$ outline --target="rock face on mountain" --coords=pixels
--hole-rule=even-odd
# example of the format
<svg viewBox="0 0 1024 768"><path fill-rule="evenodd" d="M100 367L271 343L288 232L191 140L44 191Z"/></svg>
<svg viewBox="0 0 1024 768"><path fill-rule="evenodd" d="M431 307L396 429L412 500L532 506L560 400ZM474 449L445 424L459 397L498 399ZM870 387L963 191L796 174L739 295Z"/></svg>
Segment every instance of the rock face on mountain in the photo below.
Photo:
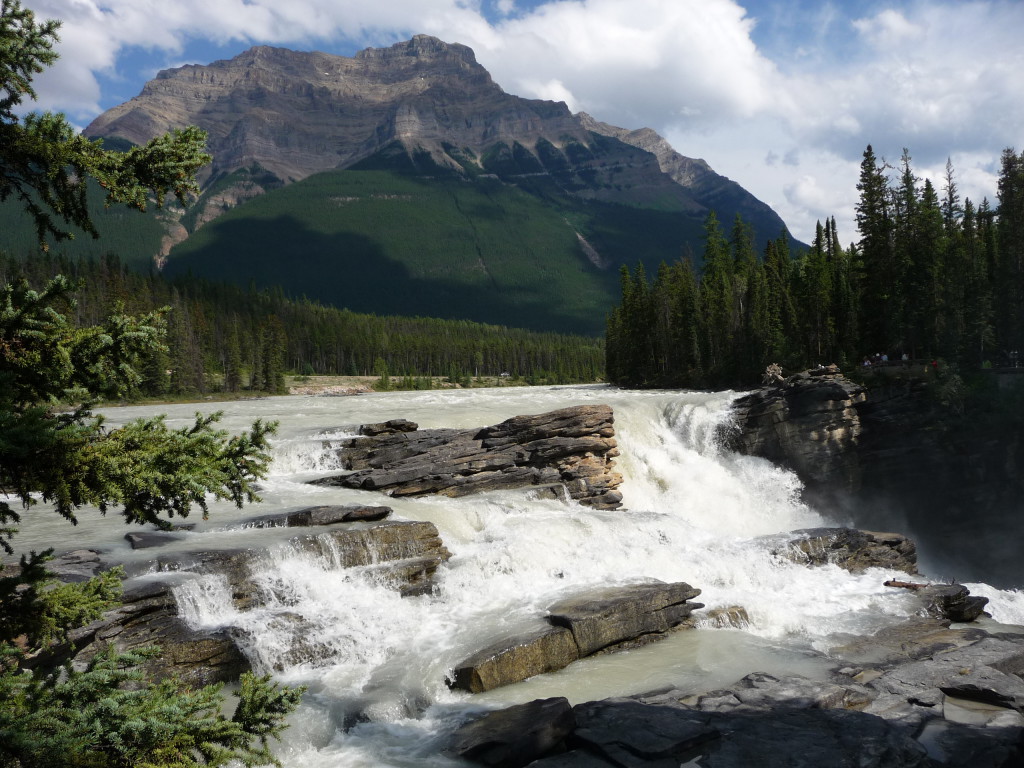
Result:
<svg viewBox="0 0 1024 768"><path fill-rule="evenodd" d="M85 129L88 136L118 136L139 144L170 129L196 123L207 131L214 161L208 173L213 176L257 163L287 183L318 172L348 166L369 156L396 140L423 147L443 158L442 144L482 149L499 142L533 144L543 135L584 137L585 133L563 103L527 100L505 94L477 62L471 48L419 34L412 39L385 49L366 49L351 58L316 52L300 52L264 46L255 47L232 59L162 71L135 98L102 114Z"/></svg>
<svg viewBox="0 0 1024 768"><path fill-rule="evenodd" d="M763 240L776 237L785 224L769 207L702 161L685 158L649 128L633 131L602 123L585 114L573 115L563 102L524 98L505 92L479 64L471 48L421 35L386 48L369 48L350 57L259 46L230 59L163 71L132 99L97 117L85 130L85 135L141 143L172 129L195 124L207 131L212 162L199 176L204 193L188 213L161 220L167 235L152 255L173 272L176 259L195 256L184 268L220 280L238 267L208 268L207 252L217 260L246 258L246 283L251 276L258 285L283 285L282 275L259 263L293 247L297 255L336 249L348 254L360 244L372 251L379 266L394 258L393 280L432 280L443 288L452 284L451 263L435 270L376 233L347 225L325 240L312 237L326 230L321 221L301 220L280 196L284 187L320 172L353 170L401 172L435 188L454 179L464 186L480 186L484 205L473 200L443 212L407 190L302 190L329 208L354 203L394 209L372 213L385 231L409 222L410 201L430 210L434 221L452 219L459 231L434 234L458 247L464 240L479 240L467 251L497 286L502 283L503 262L489 259L514 239L513 255L537 251L569 262L550 271L587 272L596 292L613 291L615 267L641 258L650 264L675 258L687 244L699 254L703 220L714 209L722 222L741 214ZM292 227L296 231L261 258L223 255L238 238L226 232L211 235L211 223L230 210L248 211L261 196L277 202L261 204L259 220L273 219L273 229ZM307 284L285 286L290 292L359 310L381 311L358 300L367 290L326 296L321 275L314 275ZM525 214L504 197L511 189L520 191L551 217L536 229L521 226ZM509 326L509 316L488 314L477 286L475 319ZM575 328L598 332L608 302L602 297L593 304L594 324L575 322ZM488 232L486 221L518 219L507 236ZM451 302L413 307L408 311L443 316ZM550 303L550 297L517 301L537 313ZM438 293L438 285L428 284L407 292L410 298ZM218 243L188 243L201 228ZM644 252L636 250L642 232ZM188 248L207 249L197 256Z"/></svg>
<svg viewBox="0 0 1024 768"><path fill-rule="evenodd" d="M469 430L441 429L393 431L375 435L377 425L364 425L359 432L372 434L343 441L337 454L350 473L321 479L315 483L379 491L392 496L413 496L435 493L448 496L462 496L479 492L523 487L561 485L569 496L585 505L600 509L618 509L622 496L616 489L623 478L612 470L617 451L611 407L602 405L568 407L543 414L514 417L494 426Z"/></svg>
<svg viewBox="0 0 1024 768"><path fill-rule="evenodd" d="M418 34L410 40L382 49L366 49L351 57L259 46L228 60L161 71L136 97L100 115L84 131L88 137L118 137L140 144L168 130L195 123L208 132L213 163L204 173L208 179L257 164L287 184L321 171L348 167L398 141L409 152L428 152L440 165L461 171L468 156L480 158L492 150L511 152L517 147L540 159L547 145L556 149L571 144L594 145L594 134L619 141L618 185L640 181L651 188L650 196L670 194L695 211L705 211L734 197L749 220L772 220L777 226L764 235L775 236L783 225L769 207L711 169L704 161L682 157L650 128L632 131L602 123L583 113L574 116L563 102L527 99L505 93L477 61L471 48ZM584 194L615 199L600 183Z"/></svg>

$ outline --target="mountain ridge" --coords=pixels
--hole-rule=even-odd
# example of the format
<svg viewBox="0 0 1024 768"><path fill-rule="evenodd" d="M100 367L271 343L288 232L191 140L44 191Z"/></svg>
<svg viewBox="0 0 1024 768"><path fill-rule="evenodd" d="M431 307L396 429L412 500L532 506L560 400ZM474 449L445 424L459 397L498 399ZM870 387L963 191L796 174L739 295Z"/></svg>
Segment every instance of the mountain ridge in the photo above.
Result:
<svg viewBox="0 0 1024 768"><path fill-rule="evenodd" d="M426 194L443 197L449 203L429 202L448 222L424 222L419 234L397 239L385 235L404 226L402 206L376 207L375 229L361 229L357 239L366 258L388 261L402 281L423 279L425 288L449 281L454 291L442 291L456 307L417 304L417 311L448 317L459 313L459 290L475 291L472 275L453 274L452 264L478 264L481 271L524 276L549 257L555 273L584 272L593 299L588 326L596 334L614 297L618 266L643 261L653 272L659 262L701 253L704 219L714 209L726 228L738 214L750 224L755 244L780 235L786 225L771 208L700 160L684 157L651 128L627 129L606 124L584 113L573 114L566 104L506 94L466 46L418 35L386 48L369 48L351 57L258 45L231 59L161 71L135 98L100 115L85 129L85 135L140 143L168 130L195 123L206 131L213 161L199 176L203 192L189 213L165 224L166 235L155 256L158 265L203 274L232 275L242 265L250 273L237 278L270 286L283 258L299 273L312 248L344 249L355 240L325 223L305 218L288 189L317 175L371 171L392 173L397 196L409 176L421 180ZM261 196L264 227L293 226L294 238L274 237L274 249L239 237L247 213ZM327 296L314 273L291 288L331 304L375 310L339 285ZM489 287L522 298L523 306L546 306L559 298L535 284L528 289L507 281ZM519 298L504 304L500 317L487 315L478 297L465 297L469 319L505 323ZM340 180L303 186L302 196L327 188L344 197L355 182ZM478 188L461 199L472 206L458 210L452 180ZM432 239L440 240L429 265L413 252ZM478 216L506 218L504 226L488 228ZM538 226L554 238L549 249L531 227ZM509 198L513 189L526 192L533 202ZM375 195L392 195L379 175ZM566 232L556 233L549 219L559 217ZM581 330L578 306L568 329ZM289 215L272 216L279 199ZM557 286L562 293L573 288L570 280ZM217 224L230 211L231 227ZM521 255L511 242L522 236Z"/></svg>

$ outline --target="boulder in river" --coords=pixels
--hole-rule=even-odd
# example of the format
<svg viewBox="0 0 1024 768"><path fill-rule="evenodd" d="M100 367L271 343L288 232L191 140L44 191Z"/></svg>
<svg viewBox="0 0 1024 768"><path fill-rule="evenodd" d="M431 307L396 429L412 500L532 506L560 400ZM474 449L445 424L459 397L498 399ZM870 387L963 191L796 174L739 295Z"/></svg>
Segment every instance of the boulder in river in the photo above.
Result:
<svg viewBox="0 0 1024 768"><path fill-rule="evenodd" d="M660 635L683 622L695 609L702 608L703 604L687 602L701 591L683 582L672 583L652 582L643 584L607 588L586 593L560 601L549 608L548 622L571 630L581 656L587 656L605 649L652 635Z"/></svg>
<svg viewBox="0 0 1024 768"><path fill-rule="evenodd" d="M773 553L809 565L833 564L853 573L861 573L872 566L912 574L917 574L917 556L915 543L903 534L867 531L842 527L797 530L783 536L765 537L765 540L779 539L779 543L773 547Z"/></svg>
<svg viewBox="0 0 1024 768"><path fill-rule="evenodd" d="M515 417L490 427L469 430L439 429L377 433L375 424L368 435L342 440L337 454L350 473L319 479L316 483L379 491L392 496L414 496L434 493L453 497L480 492L561 483L576 502L603 510L621 507L620 475L612 470L617 452L612 410L608 405L585 405L565 408L543 414Z"/></svg>
<svg viewBox="0 0 1024 768"><path fill-rule="evenodd" d="M549 626L496 643L463 661L454 670L449 686L476 693L524 680L532 676L561 669L576 660L600 652L619 650L659 639L668 631L683 624L693 611L704 605L688 601L701 593L684 582L668 583L653 581L647 583L597 589L558 602L550 607L547 619Z"/></svg>
<svg viewBox="0 0 1024 768"><path fill-rule="evenodd" d="M533 701L489 713L460 727L454 734L447 752L479 764L496 768L518 768L530 764L537 758L560 747L576 725L573 709L566 698L557 697Z"/></svg>

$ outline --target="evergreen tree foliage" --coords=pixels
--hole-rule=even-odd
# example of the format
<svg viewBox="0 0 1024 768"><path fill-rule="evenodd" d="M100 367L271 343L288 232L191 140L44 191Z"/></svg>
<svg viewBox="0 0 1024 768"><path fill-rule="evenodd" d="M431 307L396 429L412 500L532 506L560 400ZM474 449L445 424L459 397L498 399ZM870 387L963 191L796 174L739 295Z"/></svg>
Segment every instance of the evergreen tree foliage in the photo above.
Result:
<svg viewBox="0 0 1024 768"><path fill-rule="evenodd" d="M107 272L96 287L109 295L101 313L87 319L78 310L69 279L56 275L37 290L25 278L0 286L0 493L0 544L9 554L21 513L44 501L72 524L83 506L95 506L102 514L115 507L126 521L169 526L168 518L187 515L196 506L206 513L210 498L229 499L239 505L256 499L254 481L265 475L269 460L267 439L275 426L256 422L247 434L231 437L213 427L219 416L198 417L192 426L172 431L160 418L136 421L111 430L91 411L96 399L124 397L146 380L141 371L161 358L166 327L164 309L137 316L127 312L118 274ZM22 669L25 651L38 651L114 606L120 591L120 572L113 571L83 584L56 585L44 566L52 551L22 555L19 569L4 569L0 581L0 767L11 768L58 766L139 766L154 768L276 763L268 748L269 739L280 735L286 715L297 706L302 689L280 689L267 678L244 677L234 718L225 718L219 686L184 691L173 679L148 684L137 665L159 649L121 655L112 649L95 657L85 669ZM86 204L87 183L94 178L107 192L107 201L144 209L151 196L159 206L168 190L181 198L194 188L194 171L208 159L201 151L203 134L191 128L120 156L76 135L62 115L30 115L19 121L12 112L26 94L32 98L31 77L53 61L57 22L39 22L15 0L0 0L0 200L14 197L33 215L40 239L67 237L66 223L94 233Z"/></svg>
<svg viewBox="0 0 1024 768"><path fill-rule="evenodd" d="M69 316L77 323L99 323L119 297L128 312L145 314L169 306L164 347L145 351L140 369L142 380L132 394L149 396L174 395L190 396L221 390L231 392L234 379L240 388L266 392L267 347L263 343L269 328L274 329L280 374L294 372L309 375L373 375L376 358L384 358L392 372L407 372L418 378L446 375L450 366L489 377L506 372L517 378L531 376L553 384L556 371L565 383L598 381L604 374L604 347L602 339L569 334L545 333L457 320L374 316L326 307L307 300L293 301L280 294L185 278L169 281L158 273L142 274L131 270L111 256L94 261L70 261L60 256L39 253L28 259L13 259L0 252L0 282L26 279L33 288L40 291L54 275L63 274L79 283L76 306ZM237 339L237 358L231 348ZM280 356L283 332L284 356Z"/></svg>
<svg viewBox="0 0 1024 768"><path fill-rule="evenodd" d="M856 278L860 286L861 322L861 344L868 349L879 351L896 342L898 335L898 310L893 300L899 290L899 277L893 245L893 226L889 188L884 165L875 156L872 148L869 144L865 151L861 165L860 179L857 187L860 197L856 210L856 223L861 236L859 244L860 272Z"/></svg>
<svg viewBox="0 0 1024 768"><path fill-rule="evenodd" d="M219 415L198 416L192 426L172 431L161 418L133 421L118 429L107 429L91 410L93 396L119 396L139 383L137 364L142 352L159 343L161 316L112 315L102 327L75 328L65 314L75 306L67 279L56 278L40 293L23 283L0 288L0 484L7 498L0 502L0 543L9 553L21 512L43 501L74 524L81 507L89 504L104 512L116 507L126 521L169 526L168 519L200 508L205 516L210 498L227 499L239 504L258 500L253 482L264 475L270 460L266 441L274 426L256 421L248 434L231 437L213 427ZM242 704L233 721L221 716L222 698L216 686L188 693L170 681L144 686L136 666L142 657L112 653L96 658L86 671L18 670L23 645L34 650L96 618L117 601L120 573L112 572L86 583L54 586L44 567L51 552L24 554L16 574L0 577L0 766L178 766L225 765L236 758L248 766L273 762L266 740L280 732L284 716L296 706L301 691L276 688L265 677L243 680ZM53 405L70 403L71 410L54 410Z"/></svg>
<svg viewBox="0 0 1024 768"><path fill-rule="evenodd" d="M998 211L996 263L995 268L997 290L995 296L995 310L997 334L997 343L1003 350L1019 352L1024 345L1024 152L1018 154L1008 147L1002 154L998 190L999 207Z"/></svg>
<svg viewBox="0 0 1024 768"><path fill-rule="evenodd" d="M634 386L746 387L756 384L769 361L791 370L831 363L848 366L868 357L943 359L964 368L1019 364L1020 347L1024 345L1024 157L1009 149L1002 155L998 211L984 201L976 208L970 200L960 201L952 165L948 162L941 195L930 179L918 179L905 149L894 179L888 176L889 167L867 146L862 162L856 211L860 240L843 249L833 217L817 225L811 248L793 257L786 232L767 244L760 259L754 253L742 222L735 223L728 243L713 213L707 220L703 271L697 282L687 261L661 268L650 292L642 269L623 271L623 302L609 313L606 341L609 381Z"/></svg>
<svg viewBox="0 0 1024 768"><path fill-rule="evenodd" d="M197 768L210 766L278 764L268 748L269 739L280 735L283 717L297 705L301 689L282 689L267 678L246 673L242 676L239 703L231 720L221 713L223 698L220 686L208 686L194 691L181 689L171 679L146 686L137 666L157 652L118 654L111 650L95 656L82 672L68 667L49 677L0 673L0 766L11 768Z"/></svg>
<svg viewBox="0 0 1024 768"><path fill-rule="evenodd" d="M95 180L104 191L107 204L123 204L145 211L152 197L160 206L169 192L183 202L189 194L199 191L194 179L196 171L212 159L204 152L205 134L195 127L174 131L124 153L104 150L101 141L92 141L77 133L62 114L31 113L19 119L13 111L27 98L36 99L31 79L58 58L53 49L60 23L53 20L37 22L33 12L16 0L0 0L0 202L12 198L20 202L33 218L41 244L45 250L48 236L58 240L69 238L68 223L97 236L88 212L87 197L90 180Z"/></svg>

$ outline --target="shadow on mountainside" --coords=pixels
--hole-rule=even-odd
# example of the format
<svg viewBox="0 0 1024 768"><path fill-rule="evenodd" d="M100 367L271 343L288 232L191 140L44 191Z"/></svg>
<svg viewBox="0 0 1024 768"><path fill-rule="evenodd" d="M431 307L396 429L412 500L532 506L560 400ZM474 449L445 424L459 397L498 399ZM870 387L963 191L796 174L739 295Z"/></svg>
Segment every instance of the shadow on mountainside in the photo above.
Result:
<svg viewBox="0 0 1024 768"><path fill-rule="evenodd" d="M545 276L542 269L514 288L501 289L482 266L471 274L451 274L451 279L415 276L404 263L384 255L382 247L372 239L353 232L322 233L313 230L291 215L268 219L226 220L206 225L216 228L216 236L206 245L189 252L172 254L165 270L168 276L189 275L247 285L251 280L259 289L279 287L290 297L306 297L321 303L364 313L460 319L546 331L559 331L596 335L603 330L604 317L552 299L550 291L545 291Z"/></svg>

